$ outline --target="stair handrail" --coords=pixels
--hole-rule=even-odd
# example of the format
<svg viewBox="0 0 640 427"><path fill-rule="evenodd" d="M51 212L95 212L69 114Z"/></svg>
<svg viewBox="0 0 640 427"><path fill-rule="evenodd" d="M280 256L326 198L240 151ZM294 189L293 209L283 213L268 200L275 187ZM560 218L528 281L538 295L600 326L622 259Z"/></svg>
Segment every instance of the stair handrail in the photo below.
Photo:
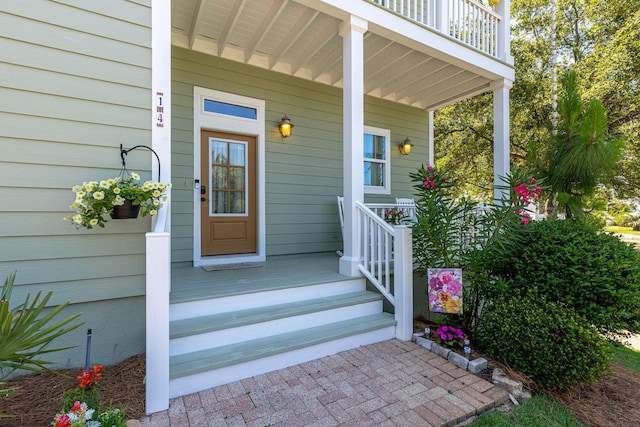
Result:
<svg viewBox="0 0 640 427"><path fill-rule="evenodd" d="M393 262L393 247L395 235L394 228L363 203L356 200L356 223L357 235L356 256L359 261L358 269L380 292L392 305L396 305L395 298L393 293L391 277Z"/></svg>
<svg viewBox="0 0 640 427"><path fill-rule="evenodd" d="M396 320L396 338L407 341L411 339L413 330L413 275L412 232L411 228L405 225L392 226L386 222L375 212L361 202L355 201L357 239L355 247L355 255L359 261L358 269L394 307L394 316ZM393 281L391 277L393 272Z"/></svg>

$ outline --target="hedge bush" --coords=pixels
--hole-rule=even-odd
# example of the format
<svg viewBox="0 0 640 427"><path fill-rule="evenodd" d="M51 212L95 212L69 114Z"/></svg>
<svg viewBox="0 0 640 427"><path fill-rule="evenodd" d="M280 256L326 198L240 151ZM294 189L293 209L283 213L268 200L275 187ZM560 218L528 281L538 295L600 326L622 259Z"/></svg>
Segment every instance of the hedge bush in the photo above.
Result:
<svg viewBox="0 0 640 427"><path fill-rule="evenodd" d="M591 222L566 220L562 221L545 221L530 223L525 234L521 238L521 246L517 254L496 261L493 267L493 273L504 280L496 281L501 285L495 287L489 297L495 297L507 293L523 293L535 292L549 300L565 304L587 319L603 333L619 333L625 330L640 333L640 255L629 245L622 242L612 234L602 232Z"/></svg>
<svg viewBox="0 0 640 427"><path fill-rule="evenodd" d="M591 383L600 378L607 368L611 357L610 346L587 321L572 310L559 304L549 302L538 296L516 296L499 298L485 306L482 311L478 328L474 338L482 350L492 358L505 363L531 377L539 387L550 390L562 389L586 382Z"/></svg>

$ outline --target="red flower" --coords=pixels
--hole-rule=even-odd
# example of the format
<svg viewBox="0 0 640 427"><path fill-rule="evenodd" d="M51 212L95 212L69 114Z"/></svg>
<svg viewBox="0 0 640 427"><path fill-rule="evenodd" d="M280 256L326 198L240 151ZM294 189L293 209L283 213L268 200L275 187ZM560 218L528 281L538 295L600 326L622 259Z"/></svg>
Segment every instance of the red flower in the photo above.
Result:
<svg viewBox="0 0 640 427"><path fill-rule="evenodd" d="M102 377L103 365L96 365L88 372L85 370L83 370L81 375L77 377L77 381L80 388L84 388L88 386L97 386L98 382Z"/></svg>
<svg viewBox="0 0 640 427"><path fill-rule="evenodd" d="M75 402L71 409L71 412L75 413L79 412L82 408L82 404L78 401L75 401Z"/></svg>
<svg viewBox="0 0 640 427"><path fill-rule="evenodd" d="M69 427L71 426L71 422L70 418L67 414L63 414L56 419L54 427Z"/></svg>

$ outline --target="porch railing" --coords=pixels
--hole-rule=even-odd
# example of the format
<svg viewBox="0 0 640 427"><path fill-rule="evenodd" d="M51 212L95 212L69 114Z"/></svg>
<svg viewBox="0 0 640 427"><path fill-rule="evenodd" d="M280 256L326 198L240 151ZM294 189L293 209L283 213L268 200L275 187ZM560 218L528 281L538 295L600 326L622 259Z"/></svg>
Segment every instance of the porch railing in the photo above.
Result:
<svg viewBox="0 0 640 427"><path fill-rule="evenodd" d="M468 45L495 57L499 57L498 46L498 38L505 36L499 34L499 30L501 17L493 11L473 0L368 0L421 25L437 30L454 38Z"/></svg>
<svg viewBox="0 0 640 427"><path fill-rule="evenodd" d="M413 275L412 236L411 229L406 226L392 226L388 224L373 211L361 202L356 202L356 217L355 226L358 231L355 257L360 260L358 267L360 271L381 293L394 307L395 311L396 327L396 337L403 340L410 340L412 336L412 325Z"/></svg>
<svg viewBox="0 0 640 427"><path fill-rule="evenodd" d="M170 260L170 233L168 227L169 209L169 203L166 203L158 212L152 232L146 233L146 413L152 413L167 409L169 401L169 296L171 283Z"/></svg>

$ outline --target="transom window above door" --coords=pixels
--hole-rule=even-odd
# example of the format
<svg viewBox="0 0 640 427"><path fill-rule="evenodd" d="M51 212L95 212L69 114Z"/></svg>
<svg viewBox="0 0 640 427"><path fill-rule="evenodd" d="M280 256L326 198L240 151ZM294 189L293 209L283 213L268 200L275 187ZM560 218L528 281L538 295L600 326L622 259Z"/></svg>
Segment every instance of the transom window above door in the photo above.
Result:
<svg viewBox="0 0 640 427"><path fill-rule="evenodd" d="M363 155L364 161L364 189L365 193L376 194L390 194L390 180L391 175L390 170L391 165L390 160L390 130L365 126L364 141L364 151Z"/></svg>

